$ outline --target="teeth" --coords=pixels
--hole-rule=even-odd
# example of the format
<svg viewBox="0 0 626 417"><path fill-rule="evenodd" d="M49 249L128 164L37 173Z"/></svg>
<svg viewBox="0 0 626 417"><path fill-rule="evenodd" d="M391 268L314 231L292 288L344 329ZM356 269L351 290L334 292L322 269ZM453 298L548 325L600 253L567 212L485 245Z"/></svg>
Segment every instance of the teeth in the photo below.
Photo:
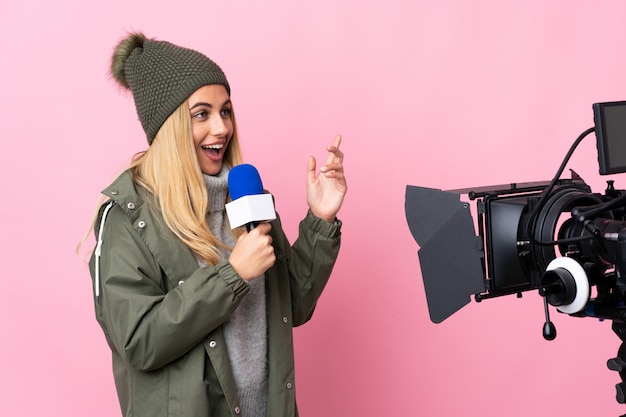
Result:
<svg viewBox="0 0 626 417"><path fill-rule="evenodd" d="M205 145L201 147L204 149L211 149L218 150L223 148L225 146L222 144L213 144L211 145Z"/></svg>

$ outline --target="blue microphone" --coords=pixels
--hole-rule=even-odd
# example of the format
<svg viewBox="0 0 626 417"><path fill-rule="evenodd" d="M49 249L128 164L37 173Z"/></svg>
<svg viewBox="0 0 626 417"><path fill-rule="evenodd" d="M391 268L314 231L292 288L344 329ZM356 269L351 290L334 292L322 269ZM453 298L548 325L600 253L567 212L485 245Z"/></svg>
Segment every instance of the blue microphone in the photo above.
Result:
<svg viewBox="0 0 626 417"><path fill-rule="evenodd" d="M258 170L253 165L247 164L242 164L234 167L230 170L228 178L228 189L232 200L236 200L247 195L264 194L264 191L262 183Z"/></svg>
<svg viewBox="0 0 626 417"><path fill-rule="evenodd" d="M260 176L257 169L253 166L249 164L242 164L234 167L230 170L228 178L228 189L232 201L226 205L226 209L230 224L233 229L241 226L245 224L248 231L252 230L255 226L264 221L272 220L276 218L272 195L264 192L264 190Z"/></svg>

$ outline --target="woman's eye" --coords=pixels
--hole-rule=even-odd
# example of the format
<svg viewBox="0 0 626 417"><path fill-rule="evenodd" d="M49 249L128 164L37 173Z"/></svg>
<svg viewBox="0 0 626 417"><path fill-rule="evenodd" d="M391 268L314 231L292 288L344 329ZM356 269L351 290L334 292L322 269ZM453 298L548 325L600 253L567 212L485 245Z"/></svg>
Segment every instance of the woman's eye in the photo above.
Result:
<svg viewBox="0 0 626 417"><path fill-rule="evenodd" d="M200 111L194 114L193 113L193 118L205 118L207 114L207 112L205 111Z"/></svg>
<svg viewBox="0 0 626 417"><path fill-rule="evenodd" d="M230 117L231 113L231 109L229 108L224 108L226 109L222 109L221 112L222 117Z"/></svg>

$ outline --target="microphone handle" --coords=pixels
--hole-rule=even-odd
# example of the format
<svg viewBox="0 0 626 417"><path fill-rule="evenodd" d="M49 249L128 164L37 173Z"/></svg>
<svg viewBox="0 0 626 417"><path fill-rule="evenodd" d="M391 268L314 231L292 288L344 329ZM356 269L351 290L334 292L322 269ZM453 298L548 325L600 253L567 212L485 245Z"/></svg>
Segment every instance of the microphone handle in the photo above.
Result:
<svg viewBox="0 0 626 417"><path fill-rule="evenodd" d="M253 230L257 225L261 223L262 222L248 222L250 223L246 223L246 230L249 232Z"/></svg>

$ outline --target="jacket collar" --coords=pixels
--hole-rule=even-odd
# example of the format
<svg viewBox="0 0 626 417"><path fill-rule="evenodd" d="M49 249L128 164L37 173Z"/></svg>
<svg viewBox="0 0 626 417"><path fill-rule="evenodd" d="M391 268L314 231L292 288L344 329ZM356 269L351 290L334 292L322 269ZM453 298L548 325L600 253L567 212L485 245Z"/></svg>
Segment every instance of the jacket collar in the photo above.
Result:
<svg viewBox="0 0 626 417"><path fill-rule="evenodd" d="M198 267L195 257L191 251L166 225L154 197L141 187L134 183L131 173L128 169L122 173L110 186L103 190L103 194L115 201L130 219L134 228L146 244L163 271L169 282L167 290L176 287L182 281L190 276Z"/></svg>

